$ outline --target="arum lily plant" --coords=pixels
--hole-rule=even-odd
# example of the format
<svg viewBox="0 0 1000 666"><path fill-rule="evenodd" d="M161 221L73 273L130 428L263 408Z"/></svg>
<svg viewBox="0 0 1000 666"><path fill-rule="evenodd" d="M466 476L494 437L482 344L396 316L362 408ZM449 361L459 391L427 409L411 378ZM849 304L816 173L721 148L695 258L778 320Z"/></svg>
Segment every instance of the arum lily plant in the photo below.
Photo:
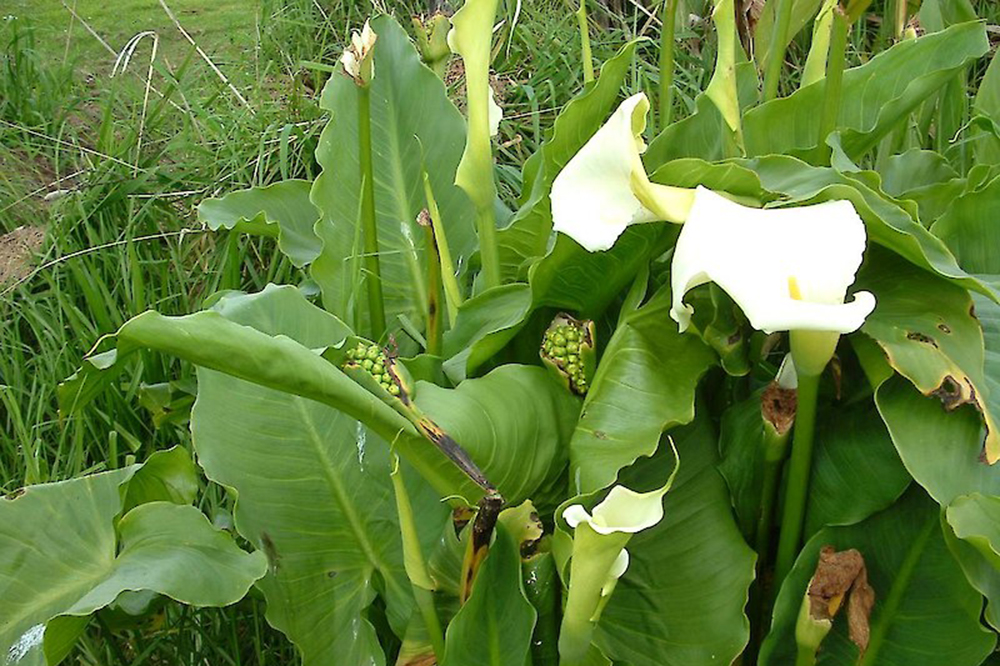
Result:
<svg viewBox="0 0 1000 666"><path fill-rule="evenodd" d="M582 662L590 647L592 635L604 608L622 575L628 570L629 554L625 547L633 535L656 526L663 518L663 498L672 486L679 469L679 462L672 442L676 465L665 484L656 490L640 493L620 485L614 486L603 500L590 511L580 504L571 504L562 511L562 518L574 533L572 550L568 599L564 608L559 643L559 652L564 666L569 666Z"/></svg>
<svg viewBox="0 0 1000 666"><path fill-rule="evenodd" d="M788 98L764 102L752 82L799 27L787 8L738 34L733 0L714 2L713 21L684 27L720 33L699 43L716 69L704 91L686 90L700 75L675 78L686 107L655 110L665 127L647 127L651 103L630 77L640 43L594 43L595 78L553 104L561 110L552 127L493 160L499 108L490 85L499 36L518 38L497 0L467 0L454 15L418 21L420 49L391 16L376 16L353 36L318 100L329 121L315 145L320 176L240 190L201 203L197 215L212 231L263 236L254 248L283 254L292 284L216 293L199 312L177 317L145 311L102 339L58 392L65 420L142 399L155 425L186 446L152 453L146 462L89 461L104 472L35 487L0 504L0 661L6 666L58 663L94 617L96 636L116 632L126 611L145 616L177 603L223 607L244 598L296 646L303 665L496 666L787 664L979 666L994 656L1000 625L1000 472L990 464L1000 459L1000 270L991 211L1000 210L1000 60L982 78L959 79L990 50L984 24L920 9L924 35L903 41L843 72L854 52L824 56L823 39L840 46L856 11L825 2L806 84ZM148 363L147 349L182 358L183 367ZM505 97L518 105L526 91L515 79ZM163 371L177 367L183 381L164 383ZM668 53L670 68L693 59Z"/></svg>

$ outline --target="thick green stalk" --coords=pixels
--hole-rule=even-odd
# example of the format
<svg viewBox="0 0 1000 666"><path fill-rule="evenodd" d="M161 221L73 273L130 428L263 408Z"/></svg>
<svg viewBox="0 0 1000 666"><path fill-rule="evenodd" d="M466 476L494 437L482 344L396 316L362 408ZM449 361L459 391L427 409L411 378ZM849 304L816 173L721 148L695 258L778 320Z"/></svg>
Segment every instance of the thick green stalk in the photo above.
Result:
<svg viewBox="0 0 1000 666"><path fill-rule="evenodd" d="M785 54L789 37L789 33L793 0L777 0L776 17L775 27L772 33L771 47L769 51L764 83L764 102L777 98L779 82L784 63Z"/></svg>
<svg viewBox="0 0 1000 666"><path fill-rule="evenodd" d="M501 285L501 276L494 206L497 195L495 180L492 141L489 115L491 40L498 0L467 0L461 9L453 15L449 43L453 51L461 55L465 68L468 121L468 130L465 150L456 172L455 183L466 192L476 209L476 221L482 269L483 287L487 289Z"/></svg>
<svg viewBox="0 0 1000 666"><path fill-rule="evenodd" d="M593 63L589 34L589 25L586 6L586 0L580 0L580 4L579 8L576 12L581 38L581 57L584 80L585 84L595 80L595 73Z"/></svg>
<svg viewBox="0 0 1000 666"><path fill-rule="evenodd" d="M412 507L404 481L400 472L399 459L394 458L394 467L390 475L394 490L403 548L404 560L404 568L410 580L416 603L423 619L433 650L438 662L443 658L445 645L443 632L434 602L432 590L435 584L429 573L422 551Z"/></svg>
<svg viewBox="0 0 1000 666"><path fill-rule="evenodd" d="M764 464L760 507L758 515L755 536L755 549L757 553L756 575L757 585L751 590L749 614L751 619L752 641L751 645L756 649L760 644L767 629L768 594L764 584L767 570L771 563L771 535L781 472L788 450L789 431L780 432L765 416L763 427Z"/></svg>
<svg viewBox="0 0 1000 666"><path fill-rule="evenodd" d="M445 645L443 632L434 602L433 593L414 584L412 587L417 605L425 624L434 654L439 664L444 654Z"/></svg>
<svg viewBox="0 0 1000 666"><path fill-rule="evenodd" d="M833 20L830 44L830 50L824 86L824 103L822 111L818 141L819 150L824 162L828 160L831 149L826 143L827 138L836 128L841 102L843 77L846 61L846 50L848 33L850 24L848 18L838 5L833 8Z"/></svg>
<svg viewBox="0 0 1000 666"><path fill-rule="evenodd" d="M659 69L660 78L659 87L659 126L660 132L672 123L673 91L673 82L675 63L674 53L677 0L663 0Z"/></svg>
<svg viewBox="0 0 1000 666"><path fill-rule="evenodd" d="M365 280L367 287L371 339L379 340L385 332L386 325L379 260L379 249L374 194L374 182L371 143L370 90L367 85L359 85L358 90L358 109L359 163L361 174L361 223L364 247L366 273Z"/></svg>
<svg viewBox="0 0 1000 666"><path fill-rule="evenodd" d="M908 0L895 0L895 17L894 26L895 30L894 35L896 41L901 41L905 30L908 16Z"/></svg>
<svg viewBox="0 0 1000 666"><path fill-rule="evenodd" d="M816 415L818 392L821 374L809 375L799 373L796 421L794 427L791 457L776 559L774 583L775 589L779 589L782 582L794 563L801 542L812 463L814 430Z"/></svg>
<svg viewBox="0 0 1000 666"><path fill-rule="evenodd" d="M418 222L425 230L425 243L427 250L427 321L426 325L427 353L435 356L441 354L442 337L443 331L442 327L441 278L441 265L433 228L428 211L423 211L418 218Z"/></svg>
<svg viewBox="0 0 1000 666"><path fill-rule="evenodd" d="M449 325L453 327L456 320L459 306L463 303L463 299L457 278L445 230L428 175L425 170L423 177L425 196L428 212L431 220L436 248L436 253L439 258L441 266L441 275L448 312Z"/></svg>
<svg viewBox="0 0 1000 666"><path fill-rule="evenodd" d="M814 666L816 663L816 651L806 645L798 645L795 666Z"/></svg>

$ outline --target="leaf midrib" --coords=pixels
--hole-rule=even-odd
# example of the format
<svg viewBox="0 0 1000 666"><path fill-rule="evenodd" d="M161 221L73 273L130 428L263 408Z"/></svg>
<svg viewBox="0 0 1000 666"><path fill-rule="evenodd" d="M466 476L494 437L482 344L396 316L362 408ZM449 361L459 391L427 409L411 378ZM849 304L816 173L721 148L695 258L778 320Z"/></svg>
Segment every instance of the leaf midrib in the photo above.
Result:
<svg viewBox="0 0 1000 666"><path fill-rule="evenodd" d="M878 655L908 587L915 573L916 567L924 553L931 535L940 518L935 512L928 519L917 538L913 542L895 577L878 618L871 631L869 644L863 659L859 662L859 666L874 666L877 662Z"/></svg>
<svg viewBox="0 0 1000 666"><path fill-rule="evenodd" d="M381 559L369 539L364 526L344 487L344 483L331 459L320 435L310 411L306 408L305 399L295 397L294 401L303 423L308 428L309 440L319 460L322 473L331 497L340 509L355 539L371 566L382 573L387 585L399 586L388 567Z"/></svg>

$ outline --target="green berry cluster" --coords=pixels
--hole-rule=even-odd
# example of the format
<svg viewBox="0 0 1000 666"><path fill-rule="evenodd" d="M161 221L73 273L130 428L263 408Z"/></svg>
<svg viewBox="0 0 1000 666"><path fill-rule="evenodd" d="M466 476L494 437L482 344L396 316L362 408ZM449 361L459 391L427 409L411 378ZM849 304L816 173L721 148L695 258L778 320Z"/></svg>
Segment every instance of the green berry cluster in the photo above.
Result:
<svg viewBox="0 0 1000 666"><path fill-rule="evenodd" d="M542 345L542 353L543 357L556 365L569 379L572 390L581 395L586 393L588 386L584 364L581 358L581 353L586 342L586 333L583 327L572 323L568 323L553 327L546 331Z"/></svg>
<svg viewBox="0 0 1000 666"><path fill-rule="evenodd" d="M384 350L375 344L366 344L360 341L356 348L347 351L347 364L362 368L366 371L387 391L392 395L396 396L400 395L400 389L388 369L388 360Z"/></svg>

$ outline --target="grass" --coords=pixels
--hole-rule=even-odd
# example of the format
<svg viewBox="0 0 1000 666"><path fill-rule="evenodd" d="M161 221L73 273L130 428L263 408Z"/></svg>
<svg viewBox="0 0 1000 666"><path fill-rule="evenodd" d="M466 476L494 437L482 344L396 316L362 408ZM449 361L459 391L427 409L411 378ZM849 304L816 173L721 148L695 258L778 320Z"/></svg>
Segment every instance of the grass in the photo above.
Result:
<svg viewBox="0 0 1000 666"><path fill-rule="evenodd" d="M58 0L9 0L0 14L0 235L23 225L44 226L47 236L31 272L0 288L0 491L117 467L176 443L191 444L183 418L154 423L153 395L188 403L191 368L156 354L144 354L125 379L83 414L60 422L55 401L56 384L73 372L94 342L146 308L176 315L197 310L204 298L220 288L260 289L268 282L298 282L305 277L274 251L271 241L203 233L192 212L199 200L218 193L290 177L314 177L317 169L312 152L325 119L314 103L324 75L300 67L300 60L334 63L350 29L360 25L371 6L351 0L262 0L250 10L245 0L167 0L173 14L248 102L250 111L180 33L157 0L66 0L84 22L117 52L138 32L155 31L158 42L148 103L143 102L153 40L144 38L126 72L110 77L115 58ZM575 18L564 0L533 0L506 7L496 68L506 115L499 148L501 191L510 199L521 189L516 166L537 148L559 110L582 85ZM111 616L95 621L70 661L76 664L297 664L288 642L264 622L262 602L250 597L231 609L198 611L166 603L155 616L155 625L133 625ZM638 48L629 83L631 90L656 91L658 22L630 3L622 13L611 13L592 2L594 56L602 62L630 38L649 37ZM707 20L679 26L677 118L689 113L712 68L714 46ZM852 58L857 61L883 38L877 25L868 22L853 32ZM201 506L212 517L224 521L232 508L217 488L206 488ZM401 2L378 3L404 20L418 7ZM976 9L996 24L1000 10L994 1L979 0ZM790 50L790 59L804 59L808 38L803 33Z"/></svg>

